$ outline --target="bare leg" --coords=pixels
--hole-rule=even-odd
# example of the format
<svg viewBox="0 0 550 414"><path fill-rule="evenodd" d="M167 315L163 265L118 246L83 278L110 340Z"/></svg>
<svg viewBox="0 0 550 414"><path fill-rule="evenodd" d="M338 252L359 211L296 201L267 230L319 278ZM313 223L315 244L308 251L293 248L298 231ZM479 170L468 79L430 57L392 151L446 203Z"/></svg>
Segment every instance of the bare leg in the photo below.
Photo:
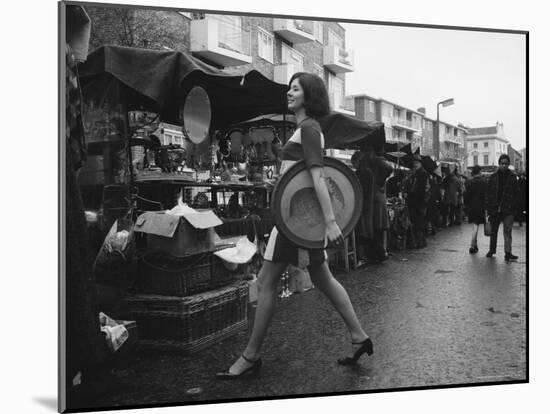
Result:
<svg viewBox="0 0 550 414"><path fill-rule="evenodd" d="M258 299L253 328L252 333L243 354L248 360L254 360L259 357L260 349L270 324L275 308L277 293L277 285L281 275L287 266L285 263L276 263L268 261L264 261L258 276ZM233 374L238 374L252 365L241 357L230 367L229 372Z"/></svg>
<svg viewBox="0 0 550 414"><path fill-rule="evenodd" d="M479 225L475 223L473 225L472 232L471 243L471 247L477 247L477 240Z"/></svg>
<svg viewBox="0 0 550 414"><path fill-rule="evenodd" d="M334 278L326 262L324 262L319 266L309 268L311 277L313 284L325 294L342 317L350 333L352 342L357 343L364 341L368 336L361 326L347 293L343 286Z"/></svg>

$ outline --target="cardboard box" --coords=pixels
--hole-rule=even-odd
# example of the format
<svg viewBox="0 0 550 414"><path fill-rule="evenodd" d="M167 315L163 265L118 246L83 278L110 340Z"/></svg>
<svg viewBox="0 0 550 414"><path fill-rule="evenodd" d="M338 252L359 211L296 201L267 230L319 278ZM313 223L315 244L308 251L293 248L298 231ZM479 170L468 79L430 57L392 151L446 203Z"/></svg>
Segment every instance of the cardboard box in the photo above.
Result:
<svg viewBox="0 0 550 414"><path fill-rule="evenodd" d="M147 244L149 249L154 250L159 250L177 257L181 257L213 250L215 246L215 236L214 227L223 223L211 210L206 211L199 211L179 216L163 213L165 212L147 212L138 217L134 229L138 232L142 232L147 234Z"/></svg>

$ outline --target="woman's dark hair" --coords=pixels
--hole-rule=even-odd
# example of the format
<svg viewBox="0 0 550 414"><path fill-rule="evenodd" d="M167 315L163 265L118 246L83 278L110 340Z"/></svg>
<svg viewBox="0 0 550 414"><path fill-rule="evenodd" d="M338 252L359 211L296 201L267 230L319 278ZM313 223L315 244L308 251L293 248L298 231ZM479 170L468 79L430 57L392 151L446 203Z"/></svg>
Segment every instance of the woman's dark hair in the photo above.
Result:
<svg viewBox="0 0 550 414"><path fill-rule="evenodd" d="M481 167L478 165L474 165L472 168L472 175L476 175L480 173L481 171Z"/></svg>
<svg viewBox="0 0 550 414"><path fill-rule="evenodd" d="M315 118L319 118L329 114L330 112L330 107L328 94L323 80L318 76L314 74L305 72L296 72L291 78L289 82L289 89L293 81L297 79L304 92L304 106L306 115Z"/></svg>
<svg viewBox="0 0 550 414"><path fill-rule="evenodd" d="M507 159L509 164L511 163L510 157L506 154L501 154L498 160L498 164L500 164L503 159Z"/></svg>
<svg viewBox="0 0 550 414"><path fill-rule="evenodd" d="M361 160L362 155L360 151L355 151L351 157L351 160L349 161L353 162L351 163L358 162Z"/></svg>

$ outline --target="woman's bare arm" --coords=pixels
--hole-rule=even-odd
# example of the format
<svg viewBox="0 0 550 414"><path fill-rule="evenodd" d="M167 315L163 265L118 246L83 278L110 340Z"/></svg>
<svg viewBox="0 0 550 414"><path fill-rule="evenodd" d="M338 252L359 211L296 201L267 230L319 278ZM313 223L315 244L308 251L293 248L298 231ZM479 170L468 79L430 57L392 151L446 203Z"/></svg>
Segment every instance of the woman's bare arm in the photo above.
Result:
<svg viewBox="0 0 550 414"><path fill-rule="evenodd" d="M343 236L339 227L336 222L334 213L333 211L329 193L325 180L323 168L318 166L312 166L310 169L314 187L323 215L326 227L326 237L329 242L338 244L343 241Z"/></svg>

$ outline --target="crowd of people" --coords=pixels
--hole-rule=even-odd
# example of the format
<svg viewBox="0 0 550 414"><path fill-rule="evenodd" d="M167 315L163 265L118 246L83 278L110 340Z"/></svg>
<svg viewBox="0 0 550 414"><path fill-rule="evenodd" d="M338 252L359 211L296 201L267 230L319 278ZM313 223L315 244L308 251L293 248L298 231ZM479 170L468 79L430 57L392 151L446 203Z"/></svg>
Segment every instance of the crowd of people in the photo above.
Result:
<svg viewBox="0 0 550 414"><path fill-rule="evenodd" d="M388 216L387 198L401 200L406 206L408 220L410 225L405 234L407 248L423 248L427 246L426 237L434 234L446 227L457 226L466 221L473 225L469 252L474 255L479 251L477 242L479 227L483 225L484 233L490 237L490 248L486 255L489 258L496 254L497 236L500 223L503 223L505 261L510 261L519 258L512 253L512 224L517 221L521 227L526 218L527 184L525 174L517 174L509 168L511 159L505 153L499 157L497 170L489 175L484 175L479 165L472 167L470 178L460 174L457 169L442 168L442 176L435 173L435 169L427 168L422 157L418 155L413 156L412 167L409 171L394 169L388 161L370 146L354 153L351 160L363 189L363 210L360 221L356 228L359 264L385 261L388 257L388 234L390 227Z"/></svg>

